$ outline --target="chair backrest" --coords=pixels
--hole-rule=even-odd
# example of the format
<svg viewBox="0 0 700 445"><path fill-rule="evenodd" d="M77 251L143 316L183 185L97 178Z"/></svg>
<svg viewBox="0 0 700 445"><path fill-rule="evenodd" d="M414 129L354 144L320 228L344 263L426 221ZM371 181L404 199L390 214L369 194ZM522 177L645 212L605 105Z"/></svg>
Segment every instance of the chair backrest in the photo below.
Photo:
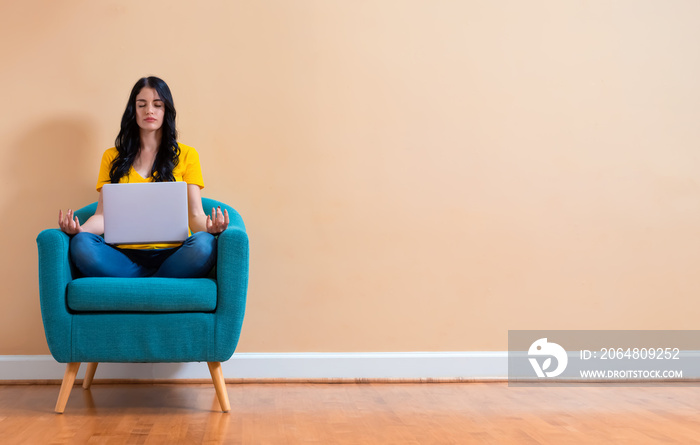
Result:
<svg viewBox="0 0 700 445"><path fill-rule="evenodd" d="M203 197L202 202L203 208L206 214L211 214L211 209L220 206L222 210L226 209L228 212L230 221L229 228L238 228L245 231L245 226L239 213L232 207L222 202L212 199ZM82 225L89 217L90 217L94 214L97 208L97 202L94 202L74 212Z"/></svg>

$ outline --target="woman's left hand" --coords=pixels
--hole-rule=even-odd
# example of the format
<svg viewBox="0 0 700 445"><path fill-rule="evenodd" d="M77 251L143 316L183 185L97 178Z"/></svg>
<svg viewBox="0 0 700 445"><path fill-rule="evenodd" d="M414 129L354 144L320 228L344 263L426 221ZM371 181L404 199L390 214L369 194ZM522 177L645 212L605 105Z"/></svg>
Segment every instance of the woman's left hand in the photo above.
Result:
<svg viewBox="0 0 700 445"><path fill-rule="evenodd" d="M224 231L228 227L229 223L229 216L227 211L225 208L222 213L220 206L216 208L212 208L212 215L207 215L206 226L207 232L212 234L217 235Z"/></svg>

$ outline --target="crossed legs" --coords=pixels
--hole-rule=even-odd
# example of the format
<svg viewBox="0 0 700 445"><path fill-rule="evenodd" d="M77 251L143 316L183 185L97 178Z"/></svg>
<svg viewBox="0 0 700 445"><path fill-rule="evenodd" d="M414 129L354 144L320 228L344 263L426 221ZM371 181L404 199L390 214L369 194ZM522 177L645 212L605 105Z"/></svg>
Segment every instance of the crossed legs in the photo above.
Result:
<svg viewBox="0 0 700 445"><path fill-rule="evenodd" d="M81 232L72 237L70 247L70 253L73 263L84 276L95 277L117 277L130 278L154 276L159 277L182 278L197 278L206 276L215 263L217 252L217 241L214 236L206 232L198 232L189 237L179 247L166 249L122 249L106 244L102 237L86 232Z"/></svg>

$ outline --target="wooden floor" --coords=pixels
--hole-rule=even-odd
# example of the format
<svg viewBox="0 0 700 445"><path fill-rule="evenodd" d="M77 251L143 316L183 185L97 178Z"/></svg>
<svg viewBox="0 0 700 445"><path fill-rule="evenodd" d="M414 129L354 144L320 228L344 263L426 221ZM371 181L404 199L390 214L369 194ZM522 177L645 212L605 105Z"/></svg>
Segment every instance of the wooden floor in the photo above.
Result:
<svg viewBox="0 0 700 445"><path fill-rule="evenodd" d="M212 384L101 384L97 381L89 392L76 385L63 415L52 413L59 390L57 385L20 385L0 386L0 444L260 444L559 444L687 444L700 443L700 387L555 387L533 388L509 387L505 383L295 384L286 383L228 384L231 411L226 414L220 412Z"/></svg>

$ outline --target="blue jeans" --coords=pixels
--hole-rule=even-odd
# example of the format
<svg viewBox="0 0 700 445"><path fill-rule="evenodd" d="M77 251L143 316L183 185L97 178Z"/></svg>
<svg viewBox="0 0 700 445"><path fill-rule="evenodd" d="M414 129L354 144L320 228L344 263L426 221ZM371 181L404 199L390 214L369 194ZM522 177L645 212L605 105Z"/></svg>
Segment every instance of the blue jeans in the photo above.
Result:
<svg viewBox="0 0 700 445"><path fill-rule="evenodd" d="M82 232L72 237L70 244L70 252L73 263L84 276L95 277L122 277L126 278L143 277L199 278L207 275L216 262L217 248L217 241L214 236L206 232L198 232L186 239L181 246L175 248L143 250L137 249L122 249L106 244L102 237L90 233Z"/></svg>

